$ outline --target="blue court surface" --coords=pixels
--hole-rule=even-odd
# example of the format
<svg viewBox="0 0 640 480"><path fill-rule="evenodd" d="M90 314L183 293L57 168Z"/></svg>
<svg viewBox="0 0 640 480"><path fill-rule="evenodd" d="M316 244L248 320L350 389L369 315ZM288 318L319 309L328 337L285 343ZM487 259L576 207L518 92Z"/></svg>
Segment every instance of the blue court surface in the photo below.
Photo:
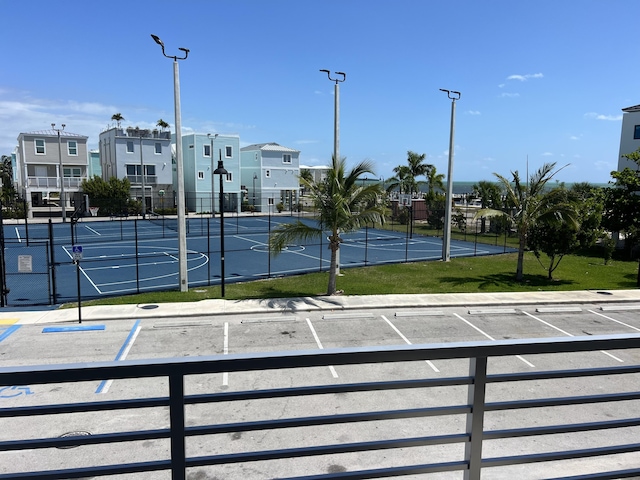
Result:
<svg viewBox="0 0 640 480"><path fill-rule="evenodd" d="M129 294L146 291L178 288L178 242L175 220L150 220L80 221L73 229L69 223L16 225L5 226L5 262L7 285L10 291L7 297L7 305L31 305L77 301L79 276L82 299ZM225 282L229 283L329 270L330 256L326 238L311 244L291 244L278 256L269 255L268 234L281 223L296 221L298 217L278 216L225 216ZM413 234L410 239L405 226L395 226L401 231L393 231L369 228L345 235L340 251L340 268L413 261L441 260L443 239ZM220 250L220 218L189 218L187 229L187 263L189 287L220 284L221 259ZM489 255L514 251L503 246L469 242L451 241L451 257ZM78 269L73 262L73 245L82 246L82 257ZM30 256L31 271L25 271L25 256ZM53 237L53 247L46 241Z"/></svg>

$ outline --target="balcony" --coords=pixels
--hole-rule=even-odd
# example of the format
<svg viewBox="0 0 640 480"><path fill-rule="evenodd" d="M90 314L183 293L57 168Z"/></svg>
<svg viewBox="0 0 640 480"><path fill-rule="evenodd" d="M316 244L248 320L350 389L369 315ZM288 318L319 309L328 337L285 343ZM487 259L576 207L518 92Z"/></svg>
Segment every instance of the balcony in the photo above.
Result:
<svg viewBox="0 0 640 480"><path fill-rule="evenodd" d="M60 189L60 181L59 177L41 177L29 176L27 179L27 187L31 189ZM64 189L79 190L82 180L86 179L86 177L64 177Z"/></svg>
<svg viewBox="0 0 640 480"><path fill-rule="evenodd" d="M142 177L141 175L127 175L127 178L131 184L132 185L141 185ZM157 185L157 175L145 175L144 177L144 181L145 185Z"/></svg>
<svg viewBox="0 0 640 480"><path fill-rule="evenodd" d="M454 472L466 480L493 478L615 479L640 475L640 445L637 441L640 364L635 361L622 366L598 367L580 364L576 368L527 371L489 371L488 361L522 354L551 356L608 350L629 350L629 358L637 358L640 334L371 347L311 351L295 351L60 365L0 367L0 393L6 390L5 399L29 390L28 385L54 385L70 383L76 403L51 403L34 395L30 401L0 408L4 434L0 442L3 461L0 479L19 478L58 479L168 471L174 480L185 480L187 469L203 468L192 478L247 478L248 472L260 472L260 478L317 479L358 479ZM304 379L315 369L343 365L370 375L369 381L291 384L295 374ZM238 375L245 381L246 389L193 393L194 382L208 382L206 375ZM121 391L111 398L99 401L82 401L83 382L108 382L118 379ZM423 361L456 361L457 376L415 375ZM72 425L91 420L102 429L96 434L81 430L53 438L50 433L65 422ZM279 375L287 381L280 387L254 380ZM407 366L415 374L405 378L395 370Z"/></svg>

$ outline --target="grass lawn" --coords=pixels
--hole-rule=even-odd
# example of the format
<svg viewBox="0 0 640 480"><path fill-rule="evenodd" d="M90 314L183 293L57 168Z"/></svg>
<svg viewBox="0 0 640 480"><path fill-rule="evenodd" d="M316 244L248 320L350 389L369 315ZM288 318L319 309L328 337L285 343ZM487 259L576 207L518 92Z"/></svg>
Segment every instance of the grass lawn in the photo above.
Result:
<svg viewBox="0 0 640 480"><path fill-rule="evenodd" d="M614 260L605 265L602 259L595 256L581 255L566 255L554 273L554 280L547 280L547 271L542 268L533 254L527 251L524 265L525 281L521 283L514 280L517 260L517 254L506 254L481 257L455 258L448 262L436 261L342 269L343 276L338 278L337 287L347 295L456 293L475 292L596 290L635 289L639 262ZM323 295L326 291L328 280L328 271L283 278L277 278L225 285L225 298L232 300L251 298L279 298ZM188 292L171 291L155 292L83 302L83 305L153 303L193 301L212 298L220 298L220 286L190 288Z"/></svg>

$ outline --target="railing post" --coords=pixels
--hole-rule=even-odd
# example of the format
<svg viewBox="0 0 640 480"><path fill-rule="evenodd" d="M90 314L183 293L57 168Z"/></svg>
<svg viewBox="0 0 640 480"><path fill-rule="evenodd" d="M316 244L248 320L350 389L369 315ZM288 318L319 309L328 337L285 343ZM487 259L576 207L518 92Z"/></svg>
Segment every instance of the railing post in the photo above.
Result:
<svg viewBox="0 0 640 480"><path fill-rule="evenodd" d="M465 461L468 462L468 468L464 473L464 480L480 480L481 476L482 448L485 406L485 402L487 375L487 357L470 358L469 374L473 378L473 382L468 388L468 403L471 407L471 412L467 415L466 432L469 436L469 440L465 445Z"/></svg>
<svg viewBox="0 0 640 480"><path fill-rule="evenodd" d="M182 374L178 373L169 374L170 412L170 431L171 453L171 464L172 480L186 480L186 459L185 436L184 388L184 378Z"/></svg>

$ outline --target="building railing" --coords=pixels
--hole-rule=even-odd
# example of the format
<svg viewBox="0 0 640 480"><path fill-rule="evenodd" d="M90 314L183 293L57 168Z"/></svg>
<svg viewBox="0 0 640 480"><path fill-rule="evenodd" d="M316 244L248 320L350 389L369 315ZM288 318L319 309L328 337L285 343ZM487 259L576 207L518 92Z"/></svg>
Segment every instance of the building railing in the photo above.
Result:
<svg viewBox="0 0 640 480"><path fill-rule="evenodd" d="M169 439L171 458L75 468L0 474L0 479L17 478L62 479L170 470L173 479L185 479L187 467L220 466L227 469L211 475L220 479L235 464L296 459L327 455L333 459L337 454L377 452L373 468L312 474L313 462L298 471L308 473L291 476L291 464L262 474L276 478L320 479L338 478L363 479L454 471L462 472L465 479L479 480L483 469L571 459L598 457L640 451L640 443L633 442L578 449L561 448L550 452L527 452L519 446L513 453L501 448L499 457L483 456L483 442L583 432L601 436L603 431L639 426L638 408L623 403L640 399L637 383L639 364L611 367L487 374L488 359L496 357L633 349L640 347L640 334L421 345L390 346L311 351L244 354L83 364L6 367L0 368L0 387L7 386L150 378L155 377L168 379L168 396L50 405L30 405L0 409L3 424L15 418L93 412L126 410L128 420L133 418L133 409L169 408L169 428L137 430L56 438L17 439L0 441L5 471L19 465L19 456L13 462L6 452ZM307 386L185 395L185 379L195 375L352 365L441 360L468 359L469 375ZM485 413L572 406L608 404L615 402L622 413L626 410L636 413L630 417L603 421L574 422L566 415L566 422L551 425L488 430L484 428ZM410 397L423 403L404 408L390 403L373 410L323 415L310 408L314 397L323 396L319 405L328 405L331 412L338 408L331 403L346 393L372 394L354 405L372 405L385 392L403 391L399 399L408 399L411 389L424 389L424 394ZM206 415L211 417L231 402L230 412L245 412L260 399L281 399L273 418L195 425L186 406L213 404L218 406ZM628 391L544 398L540 382L583 378L623 378ZM293 446L221 453L219 449L234 447L228 436L260 431L275 434L282 431L293 432ZM442 417L463 416L460 431L405 437L400 434L417 421ZM334 438L336 425L350 425L349 435L357 435L357 426L369 426L368 432L376 430L385 421L394 421L393 438L347 442ZM414 458L434 458L426 456L406 456L407 450L429 446L459 444L460 459L415 463ZM513 383L520 394L539 390L534 398L487 401L487 386ZM432 389L463 388L465 402L433 406ZM593 473L562 478L626 478L640 474L640 463L631 469ZM221 441L203 441L198 450L202 455L187 456L186 439L225 434ZM325 433L334 443L304 446L320 434L304 437L298 429L308 428L326 428ZM308 398L302 406L309 415L285 417L284 406L297 397ZM114 459L109 450L94 458ZM267 417L273 408L256 409ZM357 468L366 462L354 462Z"/></svg>
<svg viewBox="0 0 640 480"><path fill-rule="evenodd" d="M132 185L140 185L142 182L142 176L140 175L127 175L128 180L129 180ZM156 185L157 183L157 176L155 175L145 175L144 178L145 185Z"/></svg>
<svg viewBox="0 0 640 480"><path fill-rule="evenodd" d="M60 188L60 181L59 177L41 177L29 176L27 179L27 186L30 188ZM86 177L64 177L64 184L65 188L70 188L77 189L80 187L82 180L86 179Z"/></svg>

